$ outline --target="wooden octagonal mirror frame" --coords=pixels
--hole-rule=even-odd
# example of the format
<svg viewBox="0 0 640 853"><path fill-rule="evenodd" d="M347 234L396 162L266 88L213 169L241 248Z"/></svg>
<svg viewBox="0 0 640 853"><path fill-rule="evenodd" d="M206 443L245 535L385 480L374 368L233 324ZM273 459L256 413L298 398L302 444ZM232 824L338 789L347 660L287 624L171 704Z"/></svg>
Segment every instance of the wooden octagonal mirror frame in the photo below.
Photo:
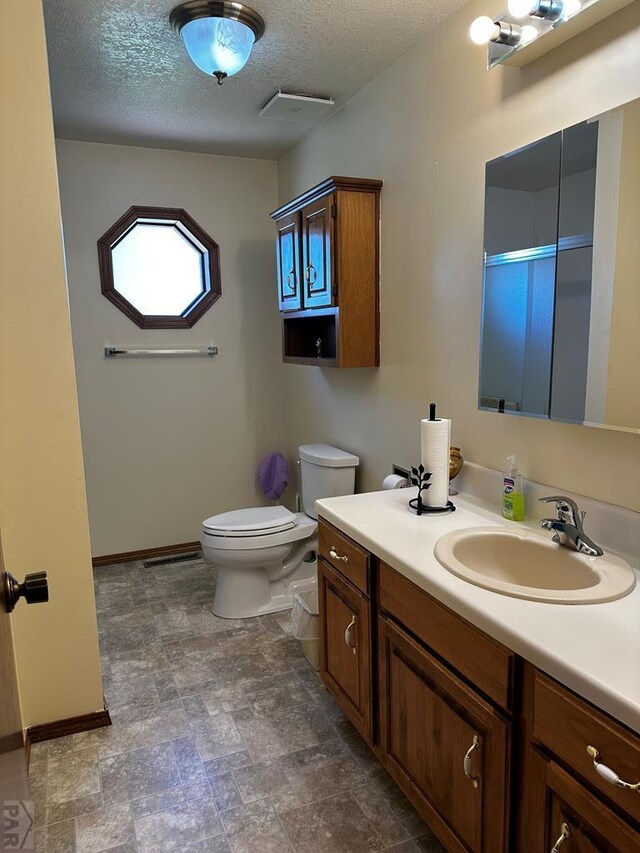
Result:
<svg viewBox="0 0 640 853"><path fill-rule="evenodd" d="M155 329L191 328L221 295L221 283L218 245L184 209L137 206L132 206L97 242L102 294L140 328ZM179 314L156 314L144 313L119 291L114 276L113 251L139 225L157 225L163 227L173 227L201 255L199 265L201 280L201 290L185 307Z"/></svg>

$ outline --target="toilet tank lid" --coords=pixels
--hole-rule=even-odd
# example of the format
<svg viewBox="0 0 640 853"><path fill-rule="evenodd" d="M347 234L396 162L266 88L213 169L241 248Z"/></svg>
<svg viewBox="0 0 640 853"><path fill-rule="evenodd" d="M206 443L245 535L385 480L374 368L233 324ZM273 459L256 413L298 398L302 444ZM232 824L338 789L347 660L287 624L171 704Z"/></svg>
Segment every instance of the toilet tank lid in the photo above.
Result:
<svg viewBox="0 0 640 853"><path fill-rule="evenodd" d="M319 466L340 468L345 467L357 467L359 464L359 457L329 445L325 444L307 444L299 447L299 455L300 459Z"/></svg>

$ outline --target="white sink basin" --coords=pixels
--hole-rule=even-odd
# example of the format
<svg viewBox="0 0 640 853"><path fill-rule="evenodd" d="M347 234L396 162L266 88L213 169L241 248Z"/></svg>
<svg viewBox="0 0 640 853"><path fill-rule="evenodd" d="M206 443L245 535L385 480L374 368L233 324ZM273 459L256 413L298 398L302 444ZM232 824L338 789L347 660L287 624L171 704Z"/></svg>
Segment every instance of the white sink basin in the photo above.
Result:
<svg viewBox="0 0 640 853"><path fill-rule="evenodd" d="M448 570L466 581L509 596L553 603L572 604L598 603L618 599L630 593L635 586L636 578L634 571L623 559L611 554L590 557L556 544L551 539L526 529L517 531L501 527L494 526L464 529L447 534L439 539L434 550L436 558Z"/></svg>

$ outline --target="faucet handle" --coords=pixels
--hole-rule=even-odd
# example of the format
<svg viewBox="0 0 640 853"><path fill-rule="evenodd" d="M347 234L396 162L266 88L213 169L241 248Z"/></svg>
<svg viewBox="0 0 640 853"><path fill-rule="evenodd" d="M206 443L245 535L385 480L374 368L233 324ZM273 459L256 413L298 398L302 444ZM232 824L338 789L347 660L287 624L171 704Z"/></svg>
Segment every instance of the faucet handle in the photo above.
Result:
<svg viewBox="0 0 640 853"><path fill-rule="evenodd" d="M577 523L585 515L579 509L575 501L567 496L557 495L552 496L545 496L538 499L542 502L556 503L556 511L561 518L560 514L569 514L573 523ZM567 517L561 520L569 520Z"/></svg>

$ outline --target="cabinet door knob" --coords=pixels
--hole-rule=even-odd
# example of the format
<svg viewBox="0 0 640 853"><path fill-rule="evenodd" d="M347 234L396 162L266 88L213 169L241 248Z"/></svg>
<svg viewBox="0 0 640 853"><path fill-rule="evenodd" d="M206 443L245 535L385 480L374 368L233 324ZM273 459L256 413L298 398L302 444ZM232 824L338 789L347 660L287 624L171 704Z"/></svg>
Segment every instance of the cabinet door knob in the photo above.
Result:
<svg viewBox="0 0 640 853"><path fill-rule="evenodd" d="M295 291L296 286L295 281L295 270L292 268L289 273L286 281L287 285L291 291Z"/></svg>
<svg viewBox="0 0 640 853"><path fill-rule="evenodd" d="M357 653L357 642L353 639L356 627L357 622L357 618L354 614L351 620L346 629L344 634L345 642L352 650L353 654L356 655Z"/></svg>
<svg viewBox="0 0 640 853"><path fill-rule="evenodd" d="M329 551L329 555L333 560L342 562L347 563L349 559L347 555L339 555L335 549L335 546L331 546Z"/></svg>
<svg viewBox="0 0 640 853"><path fill-rule="evenodd" d="M559 836L551 850L551 853L559 853L563 844L570 836L570 830L569 825L564 821L561 826L561 835Z"/></svg>
<svg viewBox="0 0 640 853"><path fill-rule="evenodd" d="M6 611L11 614L20 598L23 597L28 604L37 603L43 603L49 601L48 579L46 570L32 573L26 575L23 583L21 585L13 576L10 572L5 572L4 581L4 592Z"/></svg>
<svg viewBox="0 0 640 853"><path fill-rule="evenodd" d="M610 784L628 790L632 790L640 792L640 781L635 783L631 783L621 780L618 774L612 769L600 762L600 752L594 747L589 745L585 748L592 759L594 768L601 778Z"/></svg>
<svg viewBox="0 0 640 853"><path fill-rule="evenodd" d="M474 752L480 747L480 741L477 735L474 735L471 745L465 754L463 761L463 765L464 773L471 782L474 788L479 788L479 778L472 773L473 757Z"/></svg>

